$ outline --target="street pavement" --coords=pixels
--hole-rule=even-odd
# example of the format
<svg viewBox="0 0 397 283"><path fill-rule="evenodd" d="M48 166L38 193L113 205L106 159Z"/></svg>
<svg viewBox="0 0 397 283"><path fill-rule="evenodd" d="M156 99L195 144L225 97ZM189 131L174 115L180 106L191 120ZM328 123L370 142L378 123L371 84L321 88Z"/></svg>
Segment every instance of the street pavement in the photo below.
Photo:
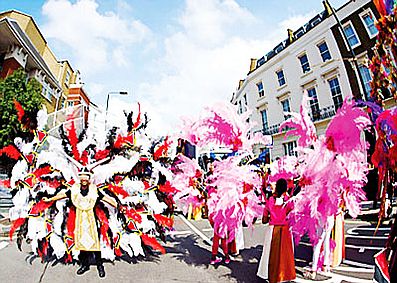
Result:
<svg viewBox="0 0 397 283"><path fill-rule="evenodd" d="M96 267L92 266L89 272L81 276L76 275L77 265L66 265L59 263L41 263L41 260L30 253L30 247L25 245L21 253L14 242L9 243L5 237L0 242L0 273L2 282L97 282L102 280L109 282L254 282L263 282L255 275L262 250L264 225L257 223L252 230L244 227L245 249L241 251L242 260L233 262L229 264L221 263L215 266L210 265L212 230L207 220L190 221L178 214L175 218L175 230L170 232L165 245L167 253L164 255L147 252L147 256L133 261L123 260L105 263L106 275L105 279L100 279L97 274ZM318 275L315 281L328 282L372 282L373 272L373 254L384 245L384 241L388 231L388 227L382 227L373 238L374 224L360 220L347 220L346 222L346 261L339 267L333 270L330 276ZM303 241L296 248L296 261L297 277L296 282L313 282L302 278L304 267L309 265L312 247L309 243Z"/></svg>

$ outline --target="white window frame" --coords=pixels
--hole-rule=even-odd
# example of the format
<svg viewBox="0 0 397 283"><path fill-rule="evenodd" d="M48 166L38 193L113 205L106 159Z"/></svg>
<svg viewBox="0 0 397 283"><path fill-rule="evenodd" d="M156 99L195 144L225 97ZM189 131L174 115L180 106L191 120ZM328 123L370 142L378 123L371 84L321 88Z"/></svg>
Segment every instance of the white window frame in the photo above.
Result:
<svg viewBox="0 0 397 283"><path fill-rule="evenodd" d="M265 96L264 91L263 81L260 81L256 83L258 94L260 99L261 98ZM262 87L262 90L259 89L259 85L263 86Z"/></svg>
<svg viewBox="0 0 397 283"><path fill-rule="evenodd" d="M335 113L336 113L338 109L342 107L344 98L340 81L338 77L339 76L334 76L327 79L329 89L331 96L332 101L335 108ZM330 85L330 81L336 79L337 79L338 83L338 85L340 92L337 96L341 98L341 102L338 108L337 109L337 105L335 103L334 97L335 97L332 92L332 89Z"/></svg>
<svg viewBox="0 0 397 283"><path fill-rule="evenodd" d="M354 26L352 22L350 20L342 25L342 31L345 35L347 40L346 44L349 44L352 49L353 49L361 45L361 42L357 32L356 31ZM345 27L349 26L349 24L351 28L353 32L353 33L356 38L358 42L354 45L350 45L349 40L345 32Z"/></svg>
<svg viewBox="0 0 397 283"><path fill-rule="evenodd" d="M315 115L316 114L320 115L321 109L320 104L318 98L317 90L316 85L315 85L308 87L306 90L308 96L310 100L309 99L309 104L310 110L312 114L313 120ZM313 88L315 93L316 99L315 101L310 97L309 92L311 90L313 90ZM314 113L313 108L316 108L316 111L319 113Z"/></svg>
<svg viewBox="0 0 397 283"><path fill-rule="evenodd" d="M282 69L281 67L280 69L276 70L276 76L278 83L278 87L280 88L286 85L287 84L286 77L284 71L283 67ZM284 83L282 84L280 84L280 80L281 80L278 75L279 72L282 72L283 76L282 77L284 81Z"/></svg>
<svg viewBox="0 0 397 283"><path fill-rule="evenodd" d="M268 109L266 108L264 109L263 109L259 111L260 113L262 124L263 131L264 130L268 130L269 128L268 112ZM264 111L266 114L266 125L264 124L263 113Z"/></svg>
<svg viewBox="0 0 397 283"><path fill-rule="evenodd" d="M375 24L376 18L373 13L371 9L366 9L366 10L360 13L359 16L368 34L368 35L371 39L375 37L376 37L379 32L377 29L377 32L375 34L371 34L370 30L368 28L367 24L365 23L364 16L369 14L372 18L374 21L374 25L376 28Z"/></svg>
<svg viewBox="0 0 397 283"><path fill-rule="evenodd" d="M311 71L311 68L307 53L305 52L303 53L302 53L297 56L303 73L305 74ZM302 65L301 58L304 56L306 56L307 60L308 70L305 71L303 67L305 65Z"/></svg>
<svg viewBox="0 0 397 283"><path fill-rule="evenodd" d="M316 46L320 55L321 61L324 63L332 60L333 57L328 44L326 40L322 40L316 44ZM325 43L326 47L327 45L327 50L330 56L330 58L325 60L323 58L323 53L321 51L319 46Z"/></svg>
<svg viewBox="0 0 397 283"><path fill-rule="evenodd" d="M360 73L360 74L362 77L364 85L364 87L369 86L369 92L368 97L367 97L366 93L364 94L366 95L365 99L368 100L366 99L371 96L370 95L372 88L371 90L370 82L372 81L373 77L373 75L370 68L368 67L363 63L359 63L358 67L358 71L361 72L361 68L364 67L368 72L370 76L370 80L366 81L363 73ZM364 89L365 92L367 91L367 89Z"/></svg>
<svg viewBox="0 0 397 283"><path fill-rule="evenodd" d="M68 69L66 72L65 79L65 83L68 87L69 86L71 77L71 73Z"/></svg>
<svg viewBox="0 0 397 283"><path fill-rule="evenodd" d="M281 103L282 110L284 117L285 121L286 120L292 116L288 114L284 114L285 112L289 112L293 111L291 109L291 104L290 97L287 97L281 100L280 101L280 105ZM285 102L288 101L288 103L289 111L284 111L284 107L283 103Z"/></svg>
<svg viewBox="0 0 397 283"><path fill-rule="evenodd" d="M284 154L286 154L283 156L298 156L296 149L297 147L297 141L291 141L283 143ZM290 155L291 152L294 155ZM291 147L291 151L290 149L289 147Z"/></svg>

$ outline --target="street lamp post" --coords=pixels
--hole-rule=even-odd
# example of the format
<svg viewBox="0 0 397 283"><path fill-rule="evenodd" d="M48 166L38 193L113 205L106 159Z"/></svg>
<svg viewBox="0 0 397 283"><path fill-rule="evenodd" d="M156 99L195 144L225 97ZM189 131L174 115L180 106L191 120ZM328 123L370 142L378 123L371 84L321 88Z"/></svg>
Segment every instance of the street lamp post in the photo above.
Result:
<svg viewBox="0 0 397 283"><path fill-rule="evenodd" d="M105 129L106 131L107 121L107 116L108 112L109 100L110 95L114 94L123 95L128 95L128 92L124 91L120 91L118 92L109 92L107 96L106 112L105 113Z"/></svg>
<svg viewBox="0 0 397 283"><path fill-rule="evenodd" d="M336 13L336 11L329 2L329 0L325 0L322 2L326 5L327 9L329 8L333 15L337 23L343 38L346 41L348 50L353 60L354 68L356 69L357 77L358 75L360 94L360 99L363 99L363 95L365 92L365 86L363 78L358 65L356 55L352 47L351 47L342 25ZM357 98L356 95L355 98Z"/></svg>

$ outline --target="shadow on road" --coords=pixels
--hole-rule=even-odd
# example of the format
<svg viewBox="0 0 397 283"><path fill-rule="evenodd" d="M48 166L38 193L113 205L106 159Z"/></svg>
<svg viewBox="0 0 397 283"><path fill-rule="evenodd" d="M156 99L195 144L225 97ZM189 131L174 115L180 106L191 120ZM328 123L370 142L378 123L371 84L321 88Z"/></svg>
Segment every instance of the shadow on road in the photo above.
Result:
<svg viewBox="0 0 397 283"><path fill-rule="evenodd" d="M187 236L176 236L170 241L174 243L174 248L167 248L167 254L173 254L174 258L189 265L207 268L211 268L210 263L209 265L211 254L209 246L208 249L199 246L198 241L198 237L194 235L189 235ZM223 262L214 266L215 269L219 268L221 265L229 269L231 272L220 277L229 279L233 278L238 282L264 282L256 276L258 265L262 251L262 245L257 245L257 246L242 250L241 252L242 262L232 261L227 265Z"/></svg>

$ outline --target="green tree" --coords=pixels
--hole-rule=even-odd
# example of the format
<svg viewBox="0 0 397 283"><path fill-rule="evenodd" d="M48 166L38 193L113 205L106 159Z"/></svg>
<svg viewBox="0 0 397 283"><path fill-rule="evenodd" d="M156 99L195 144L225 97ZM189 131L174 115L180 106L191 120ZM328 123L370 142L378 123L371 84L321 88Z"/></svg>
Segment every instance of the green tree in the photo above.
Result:
<svg viewBox="0 0 397 283"><path fill-rule="evenodd" d="M18 120L17 112L14 104L14 100L17 100L22 106L26 112L36 112L42 107L43 97L41 94L42 86L35 78L28 79L26 72L22 69L18 69L11 75L0 81L0 148L1 148L13 142L14 138L18 136L26 136L28 130L24 129Z"/></svg>

